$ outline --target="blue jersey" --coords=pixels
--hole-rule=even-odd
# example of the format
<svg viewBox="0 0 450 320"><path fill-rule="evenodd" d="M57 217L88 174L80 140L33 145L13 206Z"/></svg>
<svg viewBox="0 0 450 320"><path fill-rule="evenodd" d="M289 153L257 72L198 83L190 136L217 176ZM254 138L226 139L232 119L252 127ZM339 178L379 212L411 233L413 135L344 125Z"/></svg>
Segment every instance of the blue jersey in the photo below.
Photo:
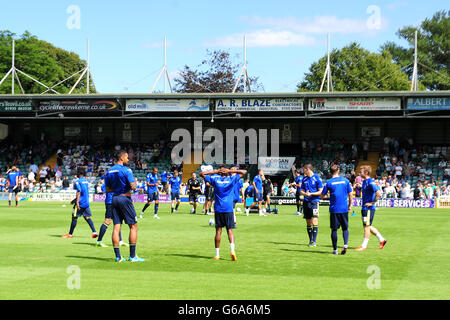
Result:
<svg viewBox="0 0 450 320"><path fill-rule="evenodd" d="M371 207L366 207L365 204L366 203L375 201L376 193L380 188L380 187L376 185L375 181L371 178L370 178L363 180L362 187L362 210L375 210L376 208L374 203Z"/></svg>
<svg viewBox="0 0 450 320"><path fill-rule="evenodd" d="M106 193L105 204L112 204L112 201L113 193L110 193L106 192L106 184L104 183L101 187L102 190L105 195Z"/></svg>
<svg viewBox="0 0 450 320"><path fill-rule="evenodd" d="M158 180L158 176L157 174L149 173L146 178L146 181L151 184L157 184ZM147 190L148 193L154 193L158 191L157 186L158 185L148 186L147 184L148 189Z"/></svg>
<svg viewBox="0 0 450 320"><path fill-rule="evenodd" d="M169 179L169 183L171 186L171 192L175 194L180 193L181 178L178 176L176 177L172 177Z"/></svg>
<svg viewBox="0 0 450 320"><path fill-rule="evenodd" d="M328 180L323 188L322 195L326 195L330 191L330 204L329 209L330 213L344 213L348 212L348 193L352 193L352 188L347 178L341 177L336 177Z"/></svg>
<svg viewBox="0 0 450 320"><path fill-rule="evenodd" d="M167 172L163 171L165 172L161 173L161 182L167 182L170 177L170 176Z"/></svg>
<svg viewBox="0 0 450 320"><path fill-rule="evenodd" d="M298 184L302 185L302 183L303 177L300 175L296 177L294 181L295 181L295 184L300 185ZM300 193L300 191L301 187L296 187L296 192L299 193Z"/></svg>
<svg viewBox="0 0 450 320"><path fill-rule="evenodd" d="M244 194L246 196L253 196L254 190L254 189L253 185L250 185L245 189Z"/></svg>
<svg viewBox="0 0 450 320"><path fill-rule="evenodd" d="M303 177L301 189L305 192L309 191L311 193L315 193L319 191L319 189L323 187L323 185L322 181L318 175L314 174L314 175L310 177L306 176ZM316 195L318 196L304 196L304 201L317 202L321 201L320 200L320 195Z"/></svg>
<svg viewBox="0 0 450 320"><path fill-rule="evenodd" d="M82 208L88 208L89 206L89 182L83 177L81 177L74 183L76 191L80 193L79 206Z"/></svg>
<svg viewBox="0 0 450 320"><path fill-rule="evenodd" d="M260 194L261 192L262 194L262 180L261 176L258 175L254 177L253 181L255 184L256 188Z"/></svg>
<svg viewBox="0 0 450 320"><path fill-rule="evenodd" d="M119 164L115 164L114 166L109 169L106 175L105 182L107 187L112 190L114 195L119 195L128 193L131 189L130 183L136 182L131 169L125 166Z"/></svg>
<svg viewBox="0 0 450 320"><path fill-rule="evenodd" d="M238 201L240 200L240 196L241 190L243 187L243 183L241 179L240 178L238 182L234 187L234 201Z"/></svg>
<svg viewBox="0 0 450 320"><path fill-rule="evenodd" d="M209 183L214 187L214 191L215 201L214 208L217 213L233 212L234 189L236 184L238 184L240 180L240 176L238 174L233 176L211 176L207 175L204 180Z"/></svg>
<svg viewBox="0 0 450 320"><path fill-rule="evenodd" d="M8 178L10 188L16 186L16 178L22 175L20 171L10 171L7 176Z"/></svg>

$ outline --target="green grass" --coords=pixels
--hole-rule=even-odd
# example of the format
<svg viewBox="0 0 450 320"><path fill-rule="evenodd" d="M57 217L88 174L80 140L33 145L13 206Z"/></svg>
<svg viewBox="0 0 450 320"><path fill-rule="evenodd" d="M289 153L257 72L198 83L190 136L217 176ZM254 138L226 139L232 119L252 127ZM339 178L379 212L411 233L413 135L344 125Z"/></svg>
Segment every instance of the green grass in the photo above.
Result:
<svg viewBox="0 0 450 320"><path fill-rule="evenodd" d="M347 255L332 256L328 213L326 207L321 207L317 248L309 248L304 218L292 215L294 207L282 207L279 214L265 217L238 215L238 227L235 231L238 262L230 261L228 240L224 234L221 246L222 261L214 261L214 228L208 225L209 216L189 214L189 205L181 205L181 213L170 215L169 205L160 205L159 215L161 220L153 220L153 206L147 209L145 218L139 221L137 254L148 260L143 263L114 263L113 247L103 248L95 247L88 225L81 218L72 239L61 239L61 235L69 231L71 206L62 207L62 203L23 202L19 208L8 208L4 201L0 207L0 285L0 299L221 299L437 299L450 299L450 210L434 209L378 209L374 223L389 242L384 250L378 250L378 240L372 236L367 252L356 252L352 250L361 244L363 234L360 215L350 216L350 249ZM81 269L81 289L67 289L67 268L74 265ZM381 289L369 289L366 283L371 275L366 269L373 264L380 269ZM97 231L104 219L104 205L96 203L91 206ZM105 235L104 244L111 244L111 227ZM122 247L122 255L128 258L128 248ZM128 238L128 227L124 226L124 238ZM339 245L342 246L342 235L339 230ZM143 204L136 204L138 213Z"/></svg>

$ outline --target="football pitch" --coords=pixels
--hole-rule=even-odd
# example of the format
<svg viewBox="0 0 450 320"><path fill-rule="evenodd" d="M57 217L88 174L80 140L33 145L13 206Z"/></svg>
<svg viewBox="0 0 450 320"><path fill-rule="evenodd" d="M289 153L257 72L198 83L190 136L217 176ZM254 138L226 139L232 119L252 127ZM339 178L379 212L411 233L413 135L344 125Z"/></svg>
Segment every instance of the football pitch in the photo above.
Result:
<svg viewBox="0 0 450 320"><path fill-rule="evenodd" d="M1 248L0 273L0 299L124 299L229 300L352 299L450 299L450 209L394 209L378 208L374 224L389 242L383 250L378 249L379 242L373 235L365 252L353 251L362 243L363 233L359 209L355 208L356 216L349 215L350 232L349 249L346 255L332 255L328 208L320 207L319 230L316 247L308 247L308 238L304 218L292 214L296 211L295 206L280 206L278 215L260 216L253 214L247 217L242 212L237 216L236 243L237 262L232 262L229 253L229 245L225 231L222 236L220 261L214 261L214 227L207 225L210 217L199 213L189 214L190 205L182 204L179 213L171 214L169 205L161 204L158 212L160 220L153 219L153 205L145 212L145 218L139 220L137 255L148 260L142 263L115 263L111 240L112 226L108 230L103 241L109 248L94 247L96 239L90 239L91 232L86 222L80 218L72 240L59 237L68 232L72 207L59 202L22 202L20 208L8 208L5 200L0 206L0 243ZM104 203L93 203L91 208L97 232L104 220ZM122 256L128 258L128 247L121 247ZM79 288L72 286L75 273L79 280ZM128 226L123 226L124 241L128 239ZM338 250L342 248L342 234L339 230ZM135 204L138 215L144 204Z"/></svg>

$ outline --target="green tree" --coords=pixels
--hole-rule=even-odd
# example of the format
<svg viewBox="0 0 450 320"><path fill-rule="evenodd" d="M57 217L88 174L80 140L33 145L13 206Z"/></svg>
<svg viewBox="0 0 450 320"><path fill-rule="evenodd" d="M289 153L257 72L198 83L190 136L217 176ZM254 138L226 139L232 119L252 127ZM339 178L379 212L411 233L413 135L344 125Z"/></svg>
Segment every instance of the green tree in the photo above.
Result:
<svg viewBox="0 0 450 320"><path fill-rule="evenodd" d="M49 87L50 87L69 77L75 73L86 67L86 61L80 59L77 54L58 48L47 42L39 39L31 34L27 31L18 38L15 34L9 31L0 31L0 81L11 67L12 53L12 40L15 40L15 67L27 74ZM46 88L19 73L18 75L25 93L42 93ZM68 93L79 78L80 74L53 88L60 93ZM11 93L11 74L0 87L0 93ZM85 93L87 82L85 76L72 93ZM22 92L16 80L14 91L17 93ZM90 84L90 92L95 93L96 91L92 81ZM54 92L48 91L49 95Z"/></svg>
<svg viewBox="0 0 450 320"><path fill-rule="evenodd" d="M235 64L231 61L230 52L218 50L216 51L207 51L207 58L200 63L195 69L185 65L180 73L180 77L175 79L175 91L182 93L232 92L240 72L240 65ZM252 91L264 90L262 86L258 81L258 77L249 77L250 84ZM241 79L235 92L244 92L244 81L242 76Z"/></svg>
<svg viewBox="0 0 450 320"><path fill-rule="evenodd" d="M335 49L330 54L331 73L334 91L349 91L406 90L409 88L408 76L401 68L400 66L392 62L392 56L386 51L380 53L373 53L362 48L359 44L354 42L339 50ZM318 62L314 62L306 73L304 79L298 86L298 91L319 91L321 85L327 62L327 56L323 56ZM326 83L324 87L326 90Z"/></svg>
<svg viewBox="0 0 450 320"><path fill-rule="evenodd" d="M413 71L415 32L418 31L418 39L417 43L418 51L418 80L429 90L450 90L450 84L450 11L439 11L433 15L431 19L425 19L418 28L411 26L407 26L399 30L396 34L401 38L409 42L409 48L404 48L392 42L388 42L383 45L382 49L389 52L393 56L393 61L405 69L411 80Z"/></svg>

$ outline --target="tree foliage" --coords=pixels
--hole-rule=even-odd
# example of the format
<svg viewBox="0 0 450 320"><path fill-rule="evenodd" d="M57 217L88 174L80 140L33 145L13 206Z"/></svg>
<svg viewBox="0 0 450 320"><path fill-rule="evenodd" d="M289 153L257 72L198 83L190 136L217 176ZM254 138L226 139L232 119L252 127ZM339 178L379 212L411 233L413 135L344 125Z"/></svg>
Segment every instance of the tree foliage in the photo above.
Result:
<svg viewBox="0 0 450 320"><path fill-rule="evenodd" d="M193 68L186 65L181 71L179 77L175 79L175 91L181 93L207 93L232 92L238 77L241 70L241 66L232 62L229 52L225 51L218 50L214 51L207 51L207 58L200 63L197 67ZM263 89L262 85L258 83L258 77L249 77L251 87L252 91L258 91ZM244 92L244 81L242 76L235 92Z"/></svg>
<svg viewBox="0 0 450 320"><path fill-rule="evenodd" d="M411 80L413 71L415 32L418 31L418 39L417 43L418 51L418 80L429 90L450 90L450 84L450 11L439 11L433 15L431 19L425 19L418 28L411 26L406 26L398 31L396 35L409 42L409 48L404 48L392 42L388 42L383 45L382 49L389 52L393 56L393 61L405 69Z"/></svg>
<svg viewBox="0 0 450 320"><path fill-rule="evenodd" d="M371 52L362 48L358 43L354 42L339 50L335 49L330 54L330 59L333 89L335 91L348 91L407 90L409 86L407 74L402 70L400 66L392 62L392 57L389 53L385 51L380 54ZM321 85L327 62L327 56L323 56L319 61L313 63L305 74L304 80L298 86L298 91L319 91ZM326 90L326 82L323 89Z"/></svg>
<svg viewBox="0 0 450 320"><path fill-rule="evenodd" d="M86 61L80 59L77 54L58 48L47 42L39 39L28 32L27 31L18 38L15 34L9 31L0 31L0 81L11 67L12 55L12 40L15 40L15 67L49 87L54 85L67 78L86 67ZM25 93L42 93L46 88L28 78L22 74L18 73L19 78ZM81 74L79 74L54 88L58 93L68 93L78 79ZM0 93L11 93L11 75L0 85ZM73 93L85 93L87 84L86 77L84 76ZM16 79L14 91L17 93L22 92ZM96 91L92 81L90 84L90 92L95 93ZM46 93L54 93L50 91Z"/></svg>

